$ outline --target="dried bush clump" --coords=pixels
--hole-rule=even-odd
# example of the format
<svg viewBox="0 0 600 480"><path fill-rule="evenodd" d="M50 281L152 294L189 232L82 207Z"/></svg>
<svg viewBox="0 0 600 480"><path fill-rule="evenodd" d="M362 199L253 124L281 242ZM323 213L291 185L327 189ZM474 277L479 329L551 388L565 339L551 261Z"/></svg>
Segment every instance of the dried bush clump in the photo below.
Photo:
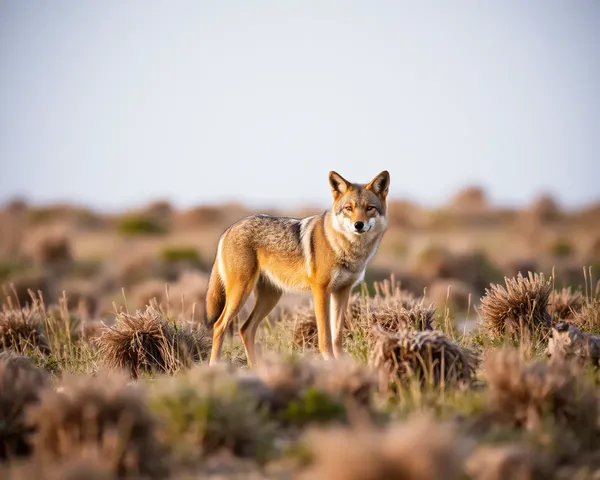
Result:
<svg viewBox="0 0 600 480"><path fill-rule="evenodd" d="M500 285L492 285L491 289L486 289L486 293L481 300L480 310L487 330L494 337L501 337L507 334L516 339L522 334L547 333L550 326L550 315L548 311L548 304L551 291L551 283L544 278L543 274L534 274L530 272L528 277L524 277L519 273L516 278L505 278L506 288Z"/></svg>
<svg viewBox="0 0 600 480"><path fill-rule="evenodd" d="M583 305L583 294L579 291L572 292L571 287L563 288L560 291L554 290L550 293L548 308L553 319L557 319L564 320L571 319L579 312L580 312Z"/></svg>
<svg viewBox="0 0 600 480"><path fill-rule="evenodd" d="M369 357L369 364L380 372L380 387L385 389L391 383L404 383L410 379L417 378L425 384L438 385L460 382L470 382L474 375L477 364L477 358L474 352L466 348L461 347L442 333L438 331L423 331L405 330L394 333L376 329L372 346Z"/></svg>
<svg viewBox="0 0 600 480"><path fill-rule="evenodd" d="M324 362L320 359L314 359L313 362L315 366L315 387L320 389L335 397L340 399L345 403L351 401L355 405L367 408L370 407L371 396L377 386L376 375L372 370L359 363L351 357L347 356L334 362Z"/></svg>
<svg viewBox="0 0 600 480"><path fill-rule="evenodd" d="M115 324L106 328L96 341L100 355L103 360L109 368L115 368L129 371L133 378L137 378L141 373L162 372L172 373L182 368L188 367L194 362L207 358L210 348L210 344L205 331L200 329L192 329L189 325L171 323L154 305L150 305L143 311L137 311L134 315L124 312L119 313Z"/></svg>
<svg viewBox="0 0 600 480"><path fill-rule="evenodd" d="M36 367L28 358L8 352L1 352L0 357L0 460L6 460L18 456L27 455L30 451L29 436L32 430L26 421L26 410L39 401L41 391L49 381L46 372Z"/></svg>
<svg viewBox="0 0 600 480"><path fill-rule="evenodd" d="M269 392L266 402L272 411L284 411L283 416L294 423L309 423L313 420L325 421L344 418L347 408L361 407L368 410L371 405L371 395L376 386L376 379L373 372L349 357L332 362L323 362L318 356L299 359L286 359L267 357L255 369L257 377Z"/></svg>
<svg viewBox="0 0 600 480"><path fill-rule="evenodd" d="M572 434L574 439L589 447L598 439L598 403L592 386L586 380L571 364L563 361L525 360L522 354L515 350L501 350L488 353L484 366L488 389L488 408L503 423L532 432L539 431L549 420L553 423L563 437Z"/></svg>
<svg viewBox="0 0 600 480"><path fill-rule="evenodd" d="M551 357L561 359L574 359L583 364L588 363L595 365L600 364L600 336L588 334L583 332L575 326L563 321L561 321L552 327L551 335L548 345L548 353Z"/></svg>
<svg viewBox="0 0 600 480"><path fill-rule="evenodd" d="M31 246L31 256L42 265L52 268L61 268L70 265L73 259L72 249L70 240L65 232L51 232L39 235L36 239L35 237Z"/></svg>
<svg viewBox="0 0 600 480"><path fill-rule="evenodd" d="M600 334L600 298L593 298L585 301L579 311L573 316L572 323L589 332Z"/></svg>
<svg viewBox="0 0 600 480"><path fill-rule="evenodd" d="M395 425L386 430L340 428L308 432L304 442L308 450L310 462L306 469L301 473L300 478L315 480L387 480L392 479L415 480L449 480L462 478L462 463L466 451L465 444L457 431L449 425L441 424L428 416L421 415L413 417L403 423Z"/></svg>
<svg viewBox="0 0 600 480"><path fill-rule="evenodd" d="M387 331L393 332L408 328L419 330L433 330L433 321L435 317L436 309L433 305L425 305L422 300L419 304L415 304L410 308L402 307L395 309L383 307L376 308L372 313L370 325L376 325Z"/></svg>
<svg viewBox="0 0 600 480"><path fill-rule="evenodd" d="M182 456L197 455L205 456L223 449L237 456L264 459L268 453L273 432L273 426L259 407L258 400L250 392L243 388L233 372L226 367L214 367L198 366L172 378L163 378L153 387L150 400L153 411L163 420L160 434L166 444L171 446L174 451Z"/></svg>
<svg viewBox="0 0 600 480"><path fill-rule="evenodd" d="M50 349L46 333L45 323L46 319L45 312L42 305L36 302L30 307L15 308L9 301L8 305L3 305L0 315L0 350L10 350L22 354L35 352L39 352L46 355L50 353Z"/></svg>
<svg viewBox="0 0 600 480"><path fill-rule="evenodd" d="M127 385L125 378L113 373L111 375L101 374L97 377L87 376L72 377L62 382L60 392L50 388L44 392L40 403L31 409L28 416L29 424L36 429L32 441L36 458L42 466L50 466L94 452L100 452L101 459L121 476L129 476L151 478L164 478L167 472L166 452L157 441L158 422L149 409L140 387Z"/></svg>

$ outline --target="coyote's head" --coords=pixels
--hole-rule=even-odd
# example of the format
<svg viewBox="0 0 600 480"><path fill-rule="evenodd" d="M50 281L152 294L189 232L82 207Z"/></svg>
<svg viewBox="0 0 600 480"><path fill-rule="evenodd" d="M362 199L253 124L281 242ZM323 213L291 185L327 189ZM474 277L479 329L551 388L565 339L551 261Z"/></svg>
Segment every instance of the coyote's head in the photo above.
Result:
<svg viewBox="0 0 600 480"><path fill-rule="evenodd" d="M379 174L368 184L355 184L349 182L332 170L329 174L329 181L334 199L332 210L334 228L351 238L356 238L366 234L370 235L383 233L387 227L387 212L386 197L388 193L390 178L388 171L384 171Z"/></svg>

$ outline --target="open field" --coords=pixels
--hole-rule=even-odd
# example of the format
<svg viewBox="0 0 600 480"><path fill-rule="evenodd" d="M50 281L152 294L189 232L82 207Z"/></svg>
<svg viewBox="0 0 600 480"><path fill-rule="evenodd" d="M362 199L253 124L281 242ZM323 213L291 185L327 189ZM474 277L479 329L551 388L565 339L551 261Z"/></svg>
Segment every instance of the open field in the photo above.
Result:
<svg viewBox="0 0 600 480"><path fill-rule="evenodd" d="M0 322L0 467L2 478L133 478L474 479L599 478L600 462L600 294L600 203L567 213L546 196L519 210L489 206L483 191L473 188L458 193L446 206L430 210L404 201L389 201L390 227L362 285L352 295L344 341L348 359L324 363L316 354L316 327L309 297L288 295L262 325L259 336L265 362L249 369L235 328L225 342L223 366L207 368L212 335L203 328L203 300L219 234L230 224L250 212L239 205L203 206L178 212L165 201L113 216L70 205L34 206L16 200L0 211L0 282L3 288ZM313 213L309 211L262 212L299 216Z"/></svg>

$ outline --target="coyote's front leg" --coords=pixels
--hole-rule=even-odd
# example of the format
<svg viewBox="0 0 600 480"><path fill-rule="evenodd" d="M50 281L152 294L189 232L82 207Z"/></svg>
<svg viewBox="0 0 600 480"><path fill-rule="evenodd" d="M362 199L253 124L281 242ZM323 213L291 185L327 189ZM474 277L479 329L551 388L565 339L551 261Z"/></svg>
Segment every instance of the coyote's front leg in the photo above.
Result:
<svg viewBox="0 0 600 480"><path fill-rule="evenodd" d="M333 342L333 350L335 358L338 359L343 355L343 335L346 312L351 290L351 286L347 286L335 291L331 295L331 302L330 325Z"/></svg>
<svg viewBox="0 0 600 480"><path fill-rule="evenodd" d="M312 287L312 291L318 332L318 337L319 349L325 360L329 360L333 358L332 342L330 324L330 289L319 285Z"/></svg>

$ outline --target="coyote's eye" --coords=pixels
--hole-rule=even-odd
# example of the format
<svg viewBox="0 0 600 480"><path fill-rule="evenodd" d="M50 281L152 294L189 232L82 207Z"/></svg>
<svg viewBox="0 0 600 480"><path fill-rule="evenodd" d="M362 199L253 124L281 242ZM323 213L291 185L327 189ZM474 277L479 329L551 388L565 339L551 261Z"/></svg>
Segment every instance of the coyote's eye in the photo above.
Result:
<svg viewBox="0 0 600 480"><path fill-rule="evenodd" d="M352 212L353 209L351 205L346 205L345 207L344 205L344 210L348 212Z"/></svg>
<svg viewBox="0 0 600 480"><path fill-rule="evenodd" d="M371 205L369 206L367 206L366 209L367 212L372 212L376 210L376 207Z"/></svg>

